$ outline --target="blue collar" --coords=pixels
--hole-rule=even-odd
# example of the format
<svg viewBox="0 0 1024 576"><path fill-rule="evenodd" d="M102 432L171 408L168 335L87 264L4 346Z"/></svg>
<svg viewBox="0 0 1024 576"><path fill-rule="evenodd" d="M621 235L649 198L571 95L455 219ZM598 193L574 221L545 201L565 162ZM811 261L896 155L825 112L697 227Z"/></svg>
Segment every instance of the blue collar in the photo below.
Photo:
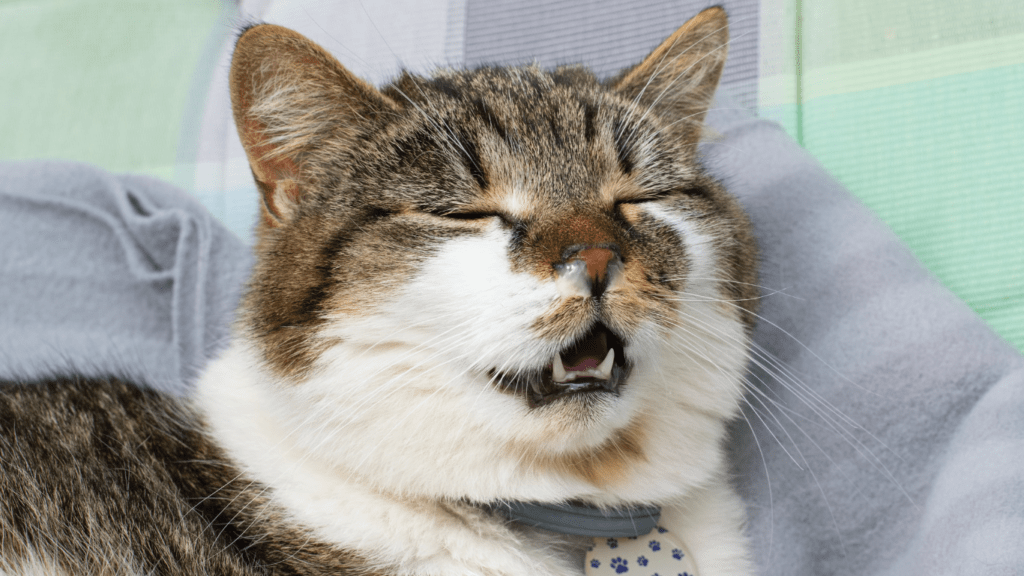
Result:
<svg viewBox="0 0 1024 576"><path fill-rule="evenodd" d="M509 502L491 505L492 509L504 515L511 520L525 525L565 534L598 537L634 537L649 533L656 525L660 517L661 508L640 506L608 509L603 509L579 504L565 503L553 504L549 503Z"/></svg>

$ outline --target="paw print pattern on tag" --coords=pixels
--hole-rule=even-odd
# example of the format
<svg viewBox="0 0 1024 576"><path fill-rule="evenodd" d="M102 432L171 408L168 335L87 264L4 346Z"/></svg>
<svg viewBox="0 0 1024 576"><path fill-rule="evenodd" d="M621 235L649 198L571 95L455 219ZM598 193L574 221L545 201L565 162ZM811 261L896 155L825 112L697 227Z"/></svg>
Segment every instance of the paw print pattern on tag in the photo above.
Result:
<svg viewBox="0 0 1024 576"><path fill-rule="evenodd" d="M686 543L664 528L659 526L649 534L638 537L604 537L594 538L592 548L587 552L583 567L585 576L705 576L697 574L691 553L687 548Z"/></svg>

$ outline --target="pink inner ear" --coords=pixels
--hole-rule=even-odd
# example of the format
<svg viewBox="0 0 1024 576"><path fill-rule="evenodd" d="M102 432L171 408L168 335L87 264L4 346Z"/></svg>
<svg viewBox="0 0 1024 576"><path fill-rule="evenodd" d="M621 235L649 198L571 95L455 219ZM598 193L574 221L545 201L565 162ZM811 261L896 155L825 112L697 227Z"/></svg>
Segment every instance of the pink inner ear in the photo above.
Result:
<svg viewBox="0 0 1024 576"><path fill-rule="evenodd" d="M275 154L275 147L267 143L265 136L265 126L258 122L250 119L245 122L243 144L246 144L247 154L259 180L273 187L279 180L297 178L298 168L294 161L287 156Z"/></svg>
<svg viewBox="0 0 1024 576"><path fill-rule="evenodd" d="M286 220L292 206L300 201L301 190L297 183L298 167L292 158L282 155L274 155L274 147L265 143L264 126L259 122L249 119L245 123L243 132L247 151L253 172L264 201L264 206L268 212L266 221L270 226Z"/></svg>

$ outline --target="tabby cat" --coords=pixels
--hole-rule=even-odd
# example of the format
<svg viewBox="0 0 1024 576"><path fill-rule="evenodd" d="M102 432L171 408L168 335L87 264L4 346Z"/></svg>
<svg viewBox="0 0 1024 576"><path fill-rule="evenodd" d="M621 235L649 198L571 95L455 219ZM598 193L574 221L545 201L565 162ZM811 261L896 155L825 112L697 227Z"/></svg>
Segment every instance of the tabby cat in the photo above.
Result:
<svg viewBox="0 0 1024 576"><path fill-rule="evenodd" d="M743 506L727 484L722 442L728 421L738 414L756 300L755 246L747 219L734 199L704 172L696 156L704 117L722 71L728 37L725 12L712 7L686 23L639 64L604 82L580 66L544 71L535 66L442 70L427 78L405 73L379 90L351 74L328 53L295 32L269 24L250 27L239 36L230 73L234 117L262 199L254 269L229 348L208 367L189 401L178 400L116 380L66 380L4 385L0 397L0 574L130 574L579 575L582 540L511 522L500 510L506 502L572 502L593 507L662 506L661 525L685 543L701 576L752 573L742 529Z"/></svg>

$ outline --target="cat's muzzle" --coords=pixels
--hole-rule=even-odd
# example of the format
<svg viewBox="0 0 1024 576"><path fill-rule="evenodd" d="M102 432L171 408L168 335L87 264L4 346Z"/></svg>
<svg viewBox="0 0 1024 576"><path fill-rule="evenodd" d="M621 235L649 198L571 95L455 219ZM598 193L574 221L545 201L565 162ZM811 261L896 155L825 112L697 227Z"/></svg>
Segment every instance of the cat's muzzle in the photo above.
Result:
<svg viewBox="0 0 1024 576"><path fill-rule="evenodd" d="M550 364L537 371L512 375L494 375L504 389L525 395L530 407L538 407L563 399L582 395L599 394L611 394L618 395L620 387L626 380L629 370L622 340L603 324L597 323L588 332L571 344L555 353Z"/></svg>

